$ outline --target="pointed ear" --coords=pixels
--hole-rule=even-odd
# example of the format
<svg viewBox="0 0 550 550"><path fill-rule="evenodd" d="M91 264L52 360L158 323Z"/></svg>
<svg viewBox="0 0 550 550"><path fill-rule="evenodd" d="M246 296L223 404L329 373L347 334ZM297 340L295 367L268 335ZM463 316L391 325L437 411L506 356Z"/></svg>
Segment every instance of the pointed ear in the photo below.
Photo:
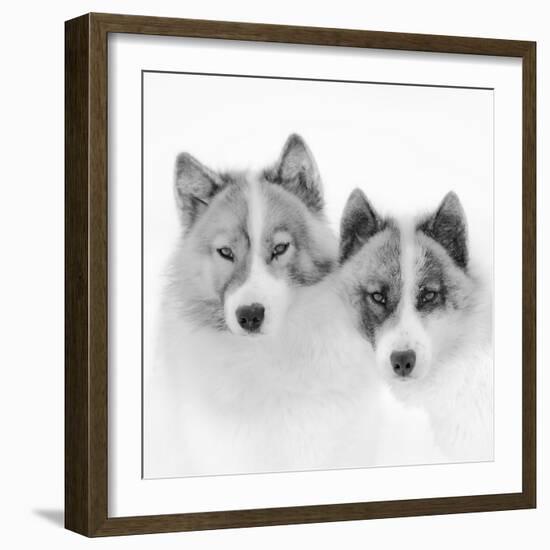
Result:
<svg viewBox="0 0 550 550"><path fill-rule="evenodd" d="M180 153L176 159L174 189L175 196L181 221L184 227L188 229L206 209L211 200L225 185L221 177L217 174L203 165L193 157L187 153Z"/></svg>
<svg viewBox="0 0 550 550"><path fill-rule="evenodd" d="M340 263L343 263L359 250L363 244L374 235L384 228L384 222L376 212L362 191L356 188L351 194L346 204L342 218L340 234Z"/></svg>
<svg viewBox="0 0 550 550"><path fill-rule="evenodd" d="M312 212L319 213L323 210L324 205L321 181L316 163L304 140L298 134L291 134L287 140L284 146L280 157L275 166L265 171L265 177L272 183L278 184L301 199Z"/></svg>
<svg viewBox="0 0 550 550"><path fill-rule="evenodd" d="M420 224L419 229L444 247L448 253L458 266L464 269L467 265L468 261L467 234L467 228L465 214L463 208L457 195L453 192L449 192L444 198L442 202L434 214Z"/></svg>

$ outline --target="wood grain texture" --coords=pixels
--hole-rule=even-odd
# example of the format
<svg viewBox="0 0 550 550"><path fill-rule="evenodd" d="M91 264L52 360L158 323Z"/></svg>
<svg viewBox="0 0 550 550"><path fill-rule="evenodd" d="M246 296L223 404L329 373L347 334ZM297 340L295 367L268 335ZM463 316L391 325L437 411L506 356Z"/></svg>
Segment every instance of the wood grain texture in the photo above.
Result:
<svg viewBox="0 0 550 550"><path fill-rule="evenodd" d="M88 536L99 536L351 520L530 508L536 505L536 50L534 42L364 31L101 14L89 14L66 22L65 176L66 194L66 348L65 371L65 527ZM523 64L523 441L523 488L521 493L393 501L116 518L108 518L108 324L108 210L107 145L107 37L109 32L270 42L465 54L521 57Z"/></svg>
<svg viewBox="0 0 550 550"><path fill-rule="evenodd" d="M532 507L536 507L537 452L536 439L536 339L536 271L537 267L536 240L536 44L532 43L523 56L522 65L523 94L522 149L522 216L523 222L522 263L523 299L522 400L523 409L522 426L523 492Z"/></svg>
<svg viewBox="0 0 550 550"><path fill-rule="evenodd" d="M90 156L88 127L89 123L88 100L89 72L88 68L89 52L88 36L89 30L89 18L85 16L66 24L65 31L65 270L65 524L67 528L85 534L90 534L89 522L91 486L89 475L90 462L89 447L89 410L88 311L89 307L88 290L88 249L89 229L87 217L88 205L88 160Z"/></svg>
<svg viewBox="0 0 550 550"><path fill-rule="evenodd" d="M96 13L91 15L95 22L104 27L106 32L116 32L154 35L195 37L236 40L353 47L448 53L473 54L521 57L532 43L524 41L421 34L383 32L346 29L294 26L170 18Z"/></svg>

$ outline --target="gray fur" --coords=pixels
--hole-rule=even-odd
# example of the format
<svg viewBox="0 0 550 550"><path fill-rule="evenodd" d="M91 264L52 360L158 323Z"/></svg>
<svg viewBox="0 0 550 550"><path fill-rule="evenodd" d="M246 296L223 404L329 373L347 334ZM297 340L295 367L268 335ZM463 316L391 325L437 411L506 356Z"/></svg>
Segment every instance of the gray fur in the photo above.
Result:
<svg viewBox="0 0 550 550"><path fill-rule="evenodd" d="M449 278L445 271L445 266L434 251L421 245L421 259L418 264L417 272L416 305L416 309L423 315L428 315L438 309L444 309L446 305L449 282ZM436 297L427 303L423 301L423 292L436 292Z"/></svg>
<svg viewBox="0 0 550 550"><path fill-rule="evenodd" d="M250 185L259 185L267 211L262 239L259 245L266 267L276 278L286 280L288 285L296 287L315 284L334 269L336 261L334 238L322 216L322 193L316 165L303 140L294 134L287 141L273 177L253 182L249 181L246 172L215 173L185 152L177 157L174 189L177 206L185 233L182 249L177 252L170 277L172 281L171 296L177 309L199 326L208 326L217 330L227 330L224 307L227 295L246 281L250 272L251 262L250 252L251 244L248 233ZM274 240L278 231L287 233L293 245L283 258L272 257L274 246L281 243ZM222 259L218 252L220 246L232 248L233 260Z"/></svg>
<svg viewBox="0 0 550 550"><path fill-rule="evenodd" d="M280 158L274 166L264 171L264 177L271 183L282 186L285 190L295 195L315 214L320 214L324 207L322 184L317 165L311 152L302 137L297 134L291 134L287 140L283 148Z"/></svg>
<svg viewBox="0 0 550 550"><path fill-rule="evenodd" d="M350 197L343 216L340 247L340 256L342 264L342 281L357 315L359 327L376 350L378 336L398 322L402 306L402 299L412 299L419 316L425 319L444 310L467 311L473 307L472 298L473 281L465 268L467 259L465 215L455 193L448 194L436 212L418 224L412 245L414 249L414 272L410 275L415 279L409 283L414 295L403 297L405 283L401 269L401 237L399 229L392 219L381 219L361 191L355 190ZM377 303L373 298L375 291L384 297L384 304Z"/></svg>
<svg viewBox="0 0 550 550"><path fill-rule="evenodd" d="M467 231L466 221L464 211L457 195L451 191L445 197L436 212L419 224L418 229L443 246L451 257L460 268L466 269L468 262Z"/></svg>
<svg viewBox="0 0 550 550"><path fill-rule="evenodd" d="M376 252L378 267L370 276L367 284L361 287L363 305L361 312L361 321L366 335L372 345L376 348L376 335L379 328L384 324L390 321L395 314L401 298L402 284L399 263L400 248L398 231L391 231L384 243L380 246ZM375 303L371 295L375 292L380 292L386 297L386 303L382 305Z"/></svg>
<svg viewBox="0 0 550 550"><path fill-rule="evenodd" d="M185 301L182 311L187 318L192 319L196 326L208 327L218 331L223 331L227 330L225 318L223 302L218 299L213 298L209 299L199 299L197 296L197 299L190 299Z"/></svg>
<svg viewBox="0 0 550 550"><path fill-rule="evenodd" d="M401 299L402 285L400 266L400 234L397 228L388 220L386 228L370 238L367 242L348 259L343 266L343 278L350 301L358 315L360 329L376 349L376 339L379 329L394 318ZM373 298L373 293L381 293L385 298L385 304L377 304Z"/></svg>
<svg viewBox="0 0 550 550"><path fill-rule="evenodd" d="M247 254L249 246L246 224L248 213L244 190L245 184L236 173L232 180L232 184L228 184L212 198L209 205L192 226L186 236L181 249L175 254L178 260L173 266L169 275L172 287L171 296L180 296L178 307L185 316L192 319L197 326L207 326L217 330L226 330L223 298L227 289L235 285L245 276L249 268ZM211 261L217 252L213 248L213 240L217 233L224 233L228 235L228 244L238 253L235 265L227 279L220 282L215 292L206 294L201 290L203 277L200 271L201 262Z"/></svg>
<svg viewBox="0 0 550 550"><path fill-rule="evenodd" d="M302 202L284 189L266 182L263 187L267 208L270 213L264 229L266 235L274 235L280 231L285 231L291 235L295 251L291 259L285 266L286 275L298 286L308 286L318 282L334 269L335 263L333 256L327 256L326 249L313 232L313 227L308 221L308 216ZM267 255L272 243L268 243L266 250L266 261L273 270L279 269L276 262L271 262Z"/></svg>
<svg viewBox="0 0 550 550"><path fill-rule="evenodd" d="M346 204L342 218L340 233L340 262L343 263L359 250L369 239L378 232L384 229L386 225L374 209L361 189L356 188L351 194Z"/></svg>
<svg viewBox="0 0 550 550"><path fill-rule="evenodd" d="M205 166L188 153L180 153L176 160L175 170L174 191L180 219L184 228L189 229L206 209L213 197L223 189L227 183L222 177Z"/></svg>
<svg viewBox="0 0 550 550"><path fill-rule="evenodd" d="M422 288L438 291L437 299L422 307L418 299L416 307L420 314L425 316L440 310L458 310L465 311L472 307L471 291L473 287L474 281L468 272L458 265L445 249L440 246L423 232L419 230L418 237L419 260L417 270L417 296L419 300Z"/></svg>

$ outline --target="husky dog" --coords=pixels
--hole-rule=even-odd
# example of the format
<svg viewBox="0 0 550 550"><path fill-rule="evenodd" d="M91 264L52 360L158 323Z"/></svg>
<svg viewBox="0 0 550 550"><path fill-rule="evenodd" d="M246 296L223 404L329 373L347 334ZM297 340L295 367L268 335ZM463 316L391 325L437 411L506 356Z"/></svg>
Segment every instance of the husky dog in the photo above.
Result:
<svg viewBox="0 0 550 550"><path fill-rule="evenodd" d="M171 296L178 304L183 314L196 326L205 326L239 335L271 334L276 332L283 321L294 290L320 281L335 265L336 243L324 217L321 182L316 164L304 141L298 135L291 135L287 141L276 165L257 174L238 172L218 174L205 167L187 153L179 155L176 162L175 194L181 221L185 233L181 249L176 252L173 262Z"/></svg>
<svg viewBox="0 0 550 550"><path fill-rule="evenodd" d="M361 191L356 189L348 200L342 220L340 258L348 296L356 312L361 330L374 349L376 369L401 403L423 408L429 415L435 439L446 457L456 461L491 460L493 456L493 427L491 313L489 292L475 275L469 261L465 213L457 196L453 191L447 194L434 214L404 224L379 215Z"/></svg>
<svg viewBox="0 0 550 550"><path fill-rule="evenodd" d="M353 314L330 282L338 260L338 244L324 217L321 181L315 161L301 137L291 135L275 165L256 174L241 172L215 173L184 152L176 159L175 194L183 231L181 242L172 259L163 305L156 366L145 388L145 423L144 474L149 477L294 470L368 465L370 449L367 440L369 377L363 363L371 348L363 337L355 337Z"/></svg>

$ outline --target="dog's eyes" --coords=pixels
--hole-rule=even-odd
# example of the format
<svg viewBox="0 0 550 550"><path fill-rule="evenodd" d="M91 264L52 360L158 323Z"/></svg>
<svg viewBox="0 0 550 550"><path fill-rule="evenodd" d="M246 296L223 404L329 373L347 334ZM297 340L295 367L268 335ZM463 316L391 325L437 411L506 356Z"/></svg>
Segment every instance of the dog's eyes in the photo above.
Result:
<svg viewBox="0 0 550 550"><path fill-rule="evenodd" d="M287 250L289 246L289 245L288 241L287 243L280 243L275 246L272 251L272 259L273 259L284 254Z"/></svg>
<svg viewBox="0 0 550 550"><path fill-rule="evenodd" d="M223 258L230 261L234 261L234 257L232 249L228 247L222 247L218 249L217 250L218 254Z"/></svg>
<svg viewBox="0 0 550 550"><path fill-rule="evenodd" d="M378 304L383 305L386 303L386 297L383 293L379 292L374 292L370 294L371 300Z"/></svg>
<svg viewBox="0 0 550 550"><path fill-rule="evenodd" d="M435 300L437 296L437 292L432 290L424 290L421 295L420 299L422 304L430 303L431 302Z"/></svg>

